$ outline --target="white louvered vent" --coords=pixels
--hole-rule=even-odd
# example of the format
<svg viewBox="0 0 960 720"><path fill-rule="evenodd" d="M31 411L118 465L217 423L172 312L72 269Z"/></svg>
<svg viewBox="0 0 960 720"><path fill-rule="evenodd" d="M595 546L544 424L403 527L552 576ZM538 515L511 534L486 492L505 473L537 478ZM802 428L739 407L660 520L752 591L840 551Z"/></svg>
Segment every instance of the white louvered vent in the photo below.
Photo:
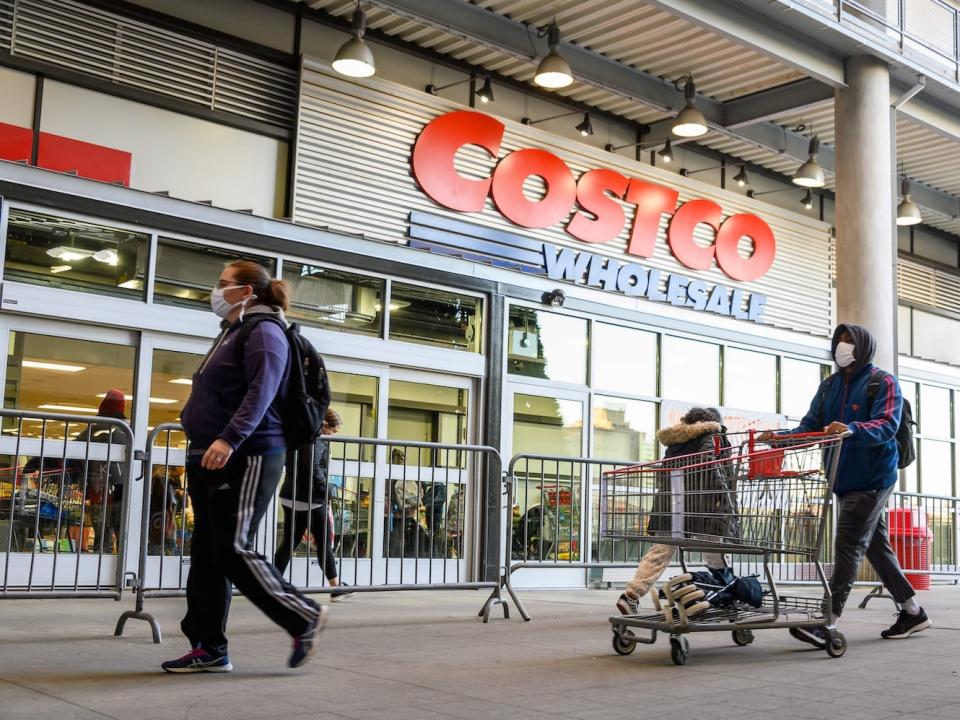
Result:
<svg viewBox="0 0 960 720"><path fill-rule="evenodd" d="M960 316L960 274L938 269L901 257L898 262L898 295L901 299Z"/></svg>
<svg viewBox="0 0 960 720"><path fill-rule="evenodd" d="M14 0L0 0L0 52L9 52L11 43L13 26L14 4Z"/></svg>
<svg viewBox="0 0 960 720"><path fill-rule="evenodd" d="M164 95L282 127L292 126L296 99L296 73L287 67L205 42L69 0L52 3L41 0L15 0L16 10L11 53L97 77L106 81ZM0 18L4 7L14 5L14 0L0 0ZM0 19L0 46L4 36Z"/></svg>

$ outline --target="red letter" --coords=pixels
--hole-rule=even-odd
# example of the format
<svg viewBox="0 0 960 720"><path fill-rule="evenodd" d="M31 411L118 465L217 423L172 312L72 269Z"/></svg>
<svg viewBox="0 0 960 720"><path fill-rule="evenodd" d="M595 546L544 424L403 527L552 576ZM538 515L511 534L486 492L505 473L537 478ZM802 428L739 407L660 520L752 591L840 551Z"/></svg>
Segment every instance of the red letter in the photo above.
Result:
<svg viewBox="0 0 960 720"><path fill-rule="evenodd" d="M500 162L493 176L492 193L494 202L504 216L516 224L530 228L542 228L554 225L564 218L570 210L576 197L576 185L572 173L561 159L549 152L538 149L522 149L513 152ZM523 185L527 177L535 175L543 179L547 187L545 196L538 201L530 201L524 196Z"/></svg>
<svg viewBox="0 0 960 720"><path fill-rule="evenodd" d="M419 136L413 149L412 160L413 173L424 192L437 202L451 209L466 212L478 212L482 210L491 184L491 179L475 180L466 179L455 170L454 161L457 151L465 145L477 145L484 148L494 159L498 154L505 127L502 123L487 115L470 111L454 111L436 118L425 127Z"/></svg>
<svg viewBox="0 0 960 720"><path fill-rule="evenodd" d="M594 169L583 174L577 184L577 200L583 209L594 215L596 219L591 219L582 211L578 211L571 220L566 229L569 234L587 243L605 243L617 237L624 225L625 216L622 206L605 194L609 192L617 198L623 198L628 186L628 179L620 173L606 169Z"/></svg>
<svg viewBox="0 0 960 720"><path fill-rule="evenodd" d="M715 250L714 244L704 247L697 244L694 239L694 232L697 225L703 222L711 225L716 231L719 227L722 209L718 204L708 200L699 199L686 202L676 211L668 229L668 241L673 255L686 267L698 270L708 270L711 266Z"/></svg>
<svg viewBox="0 0 960 720"><path fill-rule="evenodd" d="M679 195L678 191L659 185L631 178L626 201L636 205L636 212L627 249L627 253L642 257L651 257L654 251L654 247L659 228L661 214L674 212Z"/></svg>
<svg viewBox="0 0 960 720"><path fill-rule="evenodd" d="M719 266L729 277L739 281L751 281L762 277L771 267L775 257L776 245L772 230L763 220L751 214L739 214L727 218L721 226L716 239L716 258ZM738 251L740 239L745 236L753 240L754 250L749 258L742 257Z"/></svg>

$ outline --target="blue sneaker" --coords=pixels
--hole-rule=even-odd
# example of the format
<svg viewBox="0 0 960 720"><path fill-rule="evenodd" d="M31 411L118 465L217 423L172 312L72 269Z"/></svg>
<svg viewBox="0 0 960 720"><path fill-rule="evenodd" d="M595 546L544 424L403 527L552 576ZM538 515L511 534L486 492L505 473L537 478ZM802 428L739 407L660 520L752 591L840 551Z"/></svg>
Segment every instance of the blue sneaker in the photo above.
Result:
<svg viewBox="0 0 960 720"><path fill-rule="evenodd" d="M291 668L297 668L306 664L316 652L319 646L319 636L328 621L329 609L325 606L318 606L319 613L315 620L302 635L294 638L292 651L287 665Z"/></svg>
<svg viewBox="0 0 960 720"><path fill-rule="evenodd" d="M161 663L161 667L165 672L174 673L213 672L223 673L230 672L234 669L228 656L224 654L213 654L198 646L179 658Z"/></svg>

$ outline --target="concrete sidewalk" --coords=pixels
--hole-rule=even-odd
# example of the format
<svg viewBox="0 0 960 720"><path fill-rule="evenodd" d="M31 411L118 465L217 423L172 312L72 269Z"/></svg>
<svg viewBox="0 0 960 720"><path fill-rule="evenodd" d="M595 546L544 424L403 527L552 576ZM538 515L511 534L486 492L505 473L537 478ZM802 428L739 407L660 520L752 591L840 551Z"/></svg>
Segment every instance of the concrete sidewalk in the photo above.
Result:
<svg viewBox="0 0 960 720"><path fill-rule="evenodd" d="M873 600L867 610L855 609L862 594L856 592L841 626L851 644L844 658L836 659L792 640L785 631L757 632L753 646L735 647L728 632L692 635L689 664L673 666L665 637L625 658L612 654L608 619L617 593L604 591L524 592L533 621L494 619L486 626L475 616L485 595L475 592L358 595L335 605L319 656L300 671L285 668L289 639L243 599L235 600L229 626L233 674L167 675L158 664L187 650L178 628L183 600L150 600L147 607L159 617L165 634L164 645L152 645L146 624L131 621L123 638L111 636L116 619L133 601L4 601L0 661L0 717L4 720L109 718L143 720L178 718L230 719L385 718L541 719L745 718L960 718L960 588L948 587L921 594L935 627L905 641L882 641L878 633L892 621L890 601Z"/></svg>

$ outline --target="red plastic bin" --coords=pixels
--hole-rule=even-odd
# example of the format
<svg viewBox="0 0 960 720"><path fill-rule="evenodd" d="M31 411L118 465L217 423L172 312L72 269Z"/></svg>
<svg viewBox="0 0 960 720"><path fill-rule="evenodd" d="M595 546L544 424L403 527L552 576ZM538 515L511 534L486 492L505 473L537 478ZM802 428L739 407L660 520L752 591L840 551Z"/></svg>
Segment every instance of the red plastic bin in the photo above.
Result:
<svg viewBox="0 0 960 720"><path fill-rule="evenodd" d="M928 590L932 586L930 576L933 534L928 525L927 513L918 508L896 508L889 510L889 532L892 546L902 568L906 571L926 571L924 572L907 572L906 576L912 587L917 590Z"/></svg>

